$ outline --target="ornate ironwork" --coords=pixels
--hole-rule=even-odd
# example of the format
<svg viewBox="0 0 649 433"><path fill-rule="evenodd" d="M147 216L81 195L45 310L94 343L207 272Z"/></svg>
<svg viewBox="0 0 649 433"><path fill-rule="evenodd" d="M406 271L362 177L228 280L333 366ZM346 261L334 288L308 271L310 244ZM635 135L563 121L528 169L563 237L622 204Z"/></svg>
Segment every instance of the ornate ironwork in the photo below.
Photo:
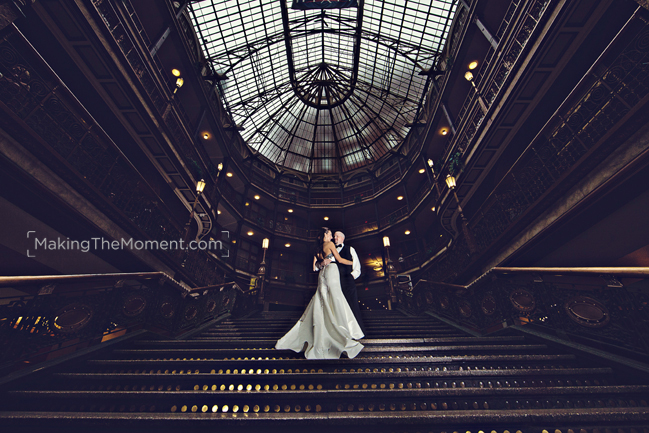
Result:
<svg viewBox="0 0 649 433"><path fill-rule="evenodd" d="M598 270L582 270L582 279L576 280L574 275L568 276L551 273L551 281L539 281L539 270L527 272L523 270L515 274L505 273L496 268L469 286L454 286L422 280L415 285L412 296L416 303L401 305L417 315L429 310L461 325L486 334L492 330L511 325L529 325L550 334L578 341L587 341L613 351L624 350L626 354L640 353L649 354L649 297L642 291L619 287L608 287L605 282L596 278ZM638 276L627 276L627 281L637 281ZM646 272L646 268L627 268L631 271L640 269ZM570 285L563 282L563 278L570 278ZM624 273L615 277L623 281ZM579 289L573 288L577 280Z"/></svg>
<svg viewBox="0 0 649 433"><path fill-rule="evenodd" d="M177 335L233 310L249 313L255 309L255 296L241 298L241 305L237 305L237 292L243 292L235 282L188 291L162 273L144 274L118 274L115 278L110 274L104 275L98 284L96 275L74 277L68 280L63 277L41 277L37 282L20 281L21 277L0 277L0 285L20 289L21 294L2 298L0 305L0 340L5 344L0 355L0 368L7 367L20 360L44 360L62 348L98 342L113 333L142 327L165 335ZM49 279L58 283L51 294L43 296L38 288ZM119 280L123 283L117 288Z"/></svg>
<svg viewBox="0 0 649 433"><path fill-rule="evenodd" d="M539 134L509 173L475 214L471 225L479 250L484 251L501 240L513 226L534 217L529 211L535 206L540 206L543 199L547 204L555 197L562 194L582 179L582 174L589 170L612 152L637 129L633 126L627 126L605 140L603 138L613 125L619 124L631 110L637 110L638 106L649 93L649 86L638 77L649 74L649 46L646 42L649 34L645 24L628 24L616 41L609 48L612 55L605 58L608 64L602 64L597 73L586 76L574 93L581 94L581 98L560 108L543 133ZM460 237L450 249L450 258L441 258L428 273L426 279L449 282L466 268L470 260L462 251L454 252L457 248L463 248L464 242ZM629 125L644 125L649 117L645 109L634 117ZM540 1L529 13L539 14L546 2ZM641 21L638 16L634 20Z"/></svg>

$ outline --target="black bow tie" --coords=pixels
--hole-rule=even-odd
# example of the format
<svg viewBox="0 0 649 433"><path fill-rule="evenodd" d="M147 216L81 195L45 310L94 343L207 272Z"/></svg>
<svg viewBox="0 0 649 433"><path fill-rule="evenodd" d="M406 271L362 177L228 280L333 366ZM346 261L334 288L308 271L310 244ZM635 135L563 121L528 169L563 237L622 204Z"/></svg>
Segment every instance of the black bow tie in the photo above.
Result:
<svg viewBox="0 0 649 433"><path fill-rule="evenodd" d="M336 244L335 247L337 248L339 248L343 245L341 244Z"/></svg>

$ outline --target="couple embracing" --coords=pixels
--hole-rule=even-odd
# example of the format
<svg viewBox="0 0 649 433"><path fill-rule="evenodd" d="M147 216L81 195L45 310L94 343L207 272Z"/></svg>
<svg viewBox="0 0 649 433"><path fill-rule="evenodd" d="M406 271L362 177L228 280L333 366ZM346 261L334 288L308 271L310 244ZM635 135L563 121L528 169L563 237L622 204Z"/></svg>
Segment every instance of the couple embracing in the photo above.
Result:
<svg viewBox="0 0 649 433"><path fill-rule="evenodd" d="M362 350L363 346L358 340L364 337L354 279L360 275L360 262L354 249L344 244L344 234L338 231L334 234L324 226L316 241L314 251L313 270L319 272L317 290L300 319L293 328L277 342L276 349L289 349L298 352L304 350L306 359L338 359L344 352L349 358L353 358Z"/></svg>

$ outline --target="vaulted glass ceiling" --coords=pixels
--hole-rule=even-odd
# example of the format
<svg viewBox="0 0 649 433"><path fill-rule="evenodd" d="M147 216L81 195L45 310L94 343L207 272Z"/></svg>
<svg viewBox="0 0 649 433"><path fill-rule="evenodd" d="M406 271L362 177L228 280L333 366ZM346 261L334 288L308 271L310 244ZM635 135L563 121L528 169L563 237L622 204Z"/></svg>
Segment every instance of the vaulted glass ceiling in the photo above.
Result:
<svg viewBox="0 0 649 433"><path fill-rule="evenodd" d="M235 124L244 128L240 133L248 144L275 164L306 173L320 174L348 172L376 161L403 142L415 117L426 83L426 76L418 73L434 67L443 48L456 7L455 0L428 0L358 1L358 7L326 9L296 10L285 0L253 0L227 1L205 0L191 3L190 13L205 56L211 62L214 72L226 75L228 79L220 82L224 103Z"/></svg>

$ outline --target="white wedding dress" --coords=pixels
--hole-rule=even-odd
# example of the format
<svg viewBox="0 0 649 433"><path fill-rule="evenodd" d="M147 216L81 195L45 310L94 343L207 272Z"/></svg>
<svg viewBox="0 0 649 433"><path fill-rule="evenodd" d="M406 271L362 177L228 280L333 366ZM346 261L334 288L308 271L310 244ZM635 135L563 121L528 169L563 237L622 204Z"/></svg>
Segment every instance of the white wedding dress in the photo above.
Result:
<svg viewBox="0 0 649 433"><path fill-rule="evenodd" d="M317 290L300 319L291 330L278 341L275 348L282 350L304 351L306 359L339 359L342 353L346 353L349 358L353 358L365 347L354 339L359 339L364 336L358 323L342 292L338 268L335 263L331 263L319 271ZM331 254L326 258L332 258Z"/></svg>

